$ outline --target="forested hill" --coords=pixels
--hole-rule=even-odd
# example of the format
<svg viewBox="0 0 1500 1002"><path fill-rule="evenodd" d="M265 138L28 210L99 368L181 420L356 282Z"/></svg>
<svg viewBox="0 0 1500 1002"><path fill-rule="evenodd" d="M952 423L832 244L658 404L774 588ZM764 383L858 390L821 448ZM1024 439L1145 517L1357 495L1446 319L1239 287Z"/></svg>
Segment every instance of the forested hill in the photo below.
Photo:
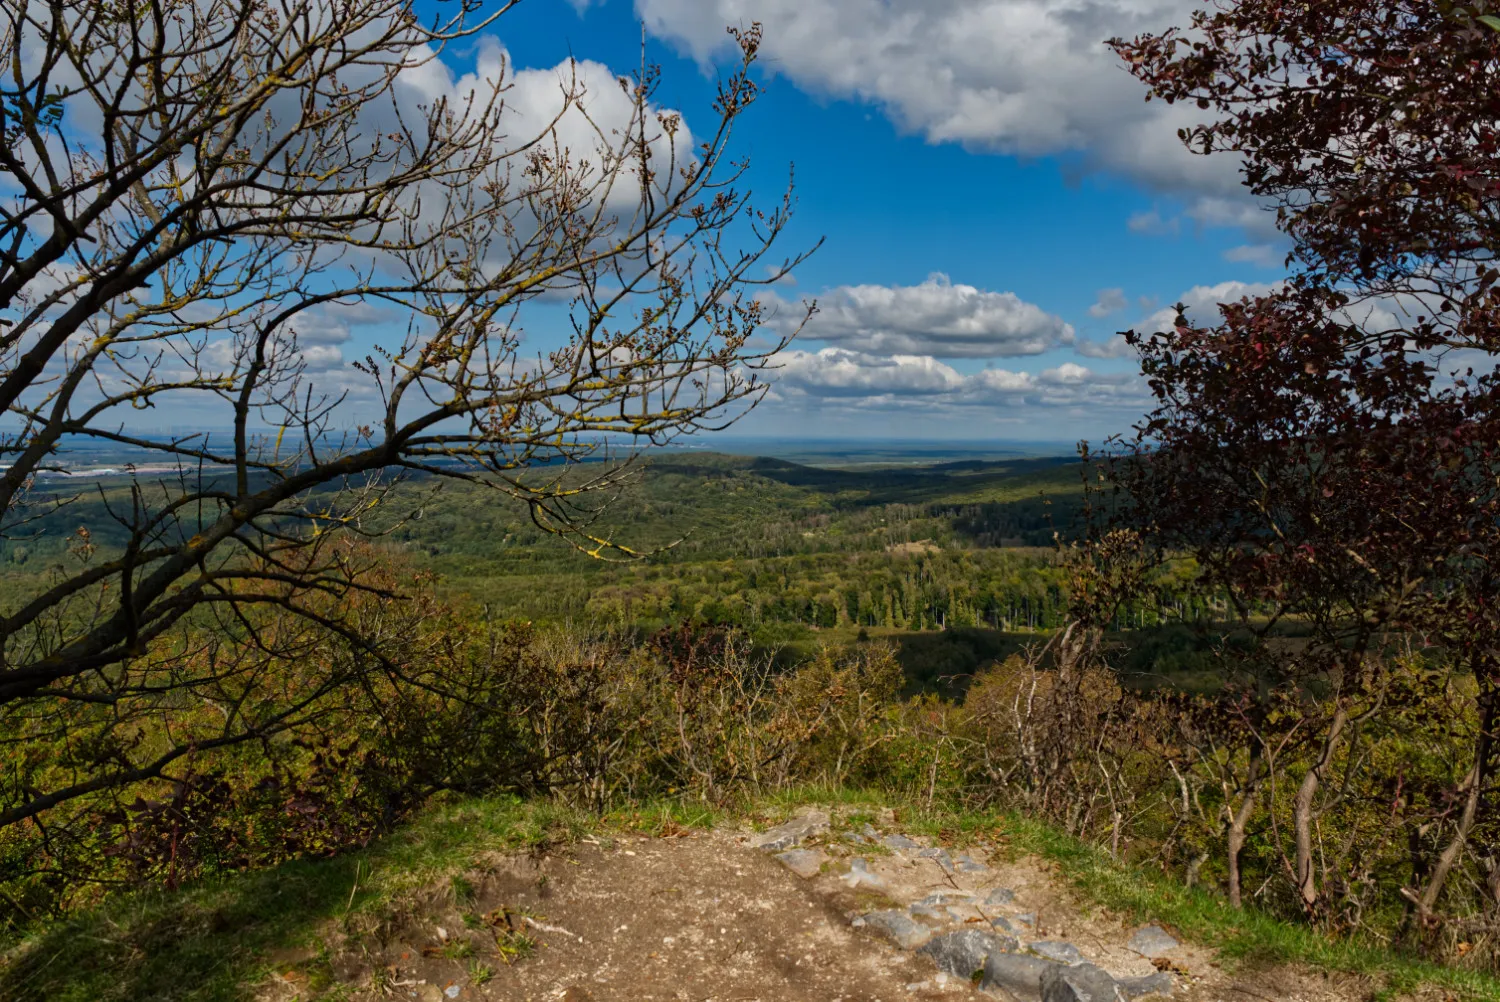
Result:
<svg viewBox="0 0 1500 1002"><path fill-rule="evenodd" d="M966 460L923 466L815 467L773 458L665 452L650 456L639 481L610 504L590 531L652 554L647 559L622 563L594 559L536 528L525 509L494 491L470 484L417 478L396 486L364 528L410 563L437 574L442 592L483 609L486 617L647 629L688 621L744 627L766 642L820 642L841 633L917 632L970 627L994 632L1055 626L1064 611L1052 551L1054 532L1067 537L1078 529L1084 472L1075 457ZM12 581L48 570L64 559L70 536L82 525L101 554L120 549L126 537L114 513L130 513L129 479L118 477L92 481L49 480L35 499L73 497L73 502L53 511L38 503L38 518L0 548L0 557ZM968 649L935 658L957 670L993 656L991 640L974 635ZM150 478L141 474L142 499L152 501Z"/></svg>
<svg viewBox="0 0 1500 1002"><path fill-rule="evenodd" d="M1042 624L1057 603L1049 574L1034 571L1051 563L1053 536L1075 530L1083 487L1078 461L1063 458L957 462L918 468L824 469L773 459L704 454L654 456L639 484L612 504L593 531L633 547L656 550L649 559L621 564L592 558L539 531L521 509L500 505L483 489L442 485L442 503L421 504L421 517L408 519L387 538L442 576L446 586L498 610L536 619L659 625L691 619L752 627L764 632L775 623L816 628L865 626L912 630L968 625ZM414 503L431 486L413 482L398 495Z"/></svg>
<svg viewBox="0 0 1500 1002"><path fill-rule="evenodd" d="M776 459L704 454L682 456L669 453L652 458L639 483L615 502L593 530L636 548L670 548L654 554L655 561L677 562L714 558L760 558L815 553L884 551L907 543L945 547L1050 546L1054 531L1071 532L1077 517L1082 486L1079 464L1073 459L1025 459L1000 462L969 461L916 468L885 468L859 471L816 468ZM519 508L499 504L489 491L444 483L441 504L423 505L421 519L406 522L394 537L442 561L451 573L488 573L530 565L598 570L598 561L550 545ZM425 485L414 483L397 497L416 498Z"/></svg>

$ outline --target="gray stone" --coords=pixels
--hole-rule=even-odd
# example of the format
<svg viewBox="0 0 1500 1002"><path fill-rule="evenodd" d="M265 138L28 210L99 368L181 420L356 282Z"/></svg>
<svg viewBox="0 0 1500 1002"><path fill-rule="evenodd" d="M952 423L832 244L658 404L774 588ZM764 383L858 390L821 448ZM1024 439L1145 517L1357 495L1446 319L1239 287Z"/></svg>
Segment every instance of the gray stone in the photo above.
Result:
<svg viewBox="0 0 1500 1002"><path fill-rule="evenodd" d="M990 891L983 900L982 904L989 907L1004 906L1013 903L1015 895L1012 890L1005 888L995 888Z"/></svg>
<svg viewBox="0 0 1500 1002"><path fill-rule="evenodd" d="M954 873L952 858L948 852L941 848L930 848L918 851L915 855L919 858L933 859L946 873Z"/></svg>
<svg viewBox="0 0 1500 1002"><path fill-rule="evenodd" d="M926 927L914 921L903 912L892 910L884 910L870 913L861 917L856 923L876 930L904 949L913 949L921 946L931 938L931 931Z"/></svg>
<svg viewBox="0 0 1500 1002"><path fill-rule="evenodd" d="M969 903L973 897L971 893L956 891L934 892L915 904L930 907L940 907L955 904L962 904Z"/></svg>
<svg viewBox="0 0 1500 1002"><path fill-rule="evenodd" d="M1109 973L1091 963L1072 966L1055 966L1043 973L1040 982L1041 1002L1129 1002L1126 993Z"/></svg>
<svg viewBox="0 0 1500 1002"><path fill-rule="evenodd" d="M934 938L917 952L932 958L940 970L967 980L977 972L984 970L988 958L995 955L1015 952L1020 947L1015 939L976 929L965 929Z"/></svg>
<svg viewBox="0 0 1500 1002"><path fill-rule="evenodd" d="M1019 923L1028 927L1034 927L1036 922L1036 914L1028 912L1016 914L1011 916L1012 921Z"/></svg>
<svg viewBox="0 0 1500 1002"><path fill-rule="evenodd" d="M967 854L961 854L956 857L955 867L959 872L970 873L978 873L989 872L989 866L976 860Z"/></svg>
<svg viewBox="0 0 1500 1002"><path fill-rule="evenodd" d="M914 917L919 917L930 918L938 922L946 921L948 917L946 913L934 907L922 904L921 902L910 905L907 909L908 913Z"/></svg>
<svg viewBox="0 0 1500 1002"><path fill-rule="evenodd" d="M1176 987L1176 980L1169 972L1159 971L1148 976L1118 979L1118 983L1129 999L1133 999L1152 994L1171 995Z"/></svg>
<svg viewBox="0 0 1500 1002"><path fill-rule="evenodd" d="M884 836L880 841L888 848L896 851L911 850L917 850L922 848L920 844L905 836L898 834Z"/></svg>
<svg viewBox="0 0 1500 1002"><path fill-rule="evenodd" d="M1018 928L1005 918L996 916L990 919L991 926L995 929L1010 935L1019 935L1020 931Z"/></svg>
<svg viewBox="0 0 1500 1002"><path fill-rule="evenodd" d="M1166 954L1179 947L1179 942L1158 925L1152 924L1143 927L1135 932L1127 944L1128 948L1145 957L1153 959Z"/></svg>
<svg viewBox="0 0 1500 1002"><path fill-rule="evenodd" d="M1040 995L1042 978L1045 972L1059 966L1039 957L1020 954L1000 953L991 955L986 962L980 987L988 992L998 987L1017 997L1035 999Z"/></svg>
<svg viewBox="0 0 1500 1002"><path fill-rule="evenodd" d="M815 850L799 849L794 849L779 853L774 857L799 876L806 879L816 876L820 871L825 858L824 854Z"/></svg>
<svg viewBox="0 0 1500 1002"><path fill-rule="evenodd" d="M1082 964L1086 960L1079 950L1073 944L1062 941L1040 941L1029 944L1029 950L1045 958L1069 965Z"/></svg>
<svg viewBox="0 0 1500 1002"><path fill-rule="evenodd" d="M809 811L795 817L783 824L752 836L749 841L750 846L770 852L778 852L795 847L811 836L827 831L829 827L829 820L827 815L821 812Z"/></svg>
<svg viewBox="0 0 1500 1002"><path fill-rule="evenodd" d="M868 863L865 859L857 857L850 860L850 870L838 878L854 889L864 886L873 887L885 887L885 881L873 872L869 870Z"/></svg>

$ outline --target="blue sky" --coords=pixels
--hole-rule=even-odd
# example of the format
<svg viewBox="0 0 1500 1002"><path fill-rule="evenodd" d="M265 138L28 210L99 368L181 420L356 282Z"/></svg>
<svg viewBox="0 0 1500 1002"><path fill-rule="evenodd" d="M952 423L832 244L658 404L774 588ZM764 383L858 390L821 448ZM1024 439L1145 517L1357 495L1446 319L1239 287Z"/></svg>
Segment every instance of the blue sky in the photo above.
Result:
<svg viewBox="0 0 1500 1002"><path fill-rule="evenodd" d="M752 158L754 187L774 195L794 162L800 205L790 241L825 245L776 294L789 305L814 296L825 308L787 359L774 394L737 429L755 435L1041 440L1105 435L1125 430L1146 402L1130 356L1113 336L1119 329L1162 322L1160 310L1182 299L1209 316L1216 298L1237 296L1279 278L1282 251L1264 213L1238 193L1234 165L1188 156L1174 137L1182 112L1144 103L1144 91L1099 43L1110 35L1187 21L1191 1L1088 0L524 0L493 28L517 68L552 68L575 56L624 73L639 62L642 24L647 28L647 58L664 68L660 104L682 111L689 125L707 120L725 24L764 23L765 95L742 121L737 149Z"/></svg>
<svg viewBox="0 0 1500 1002"><path fill-rule="evenodd" d="M1234 161L1192 156L1182 149L1175 130L1198 120L1196 110L1152 102L1103 43L1105 38L1186 23L1201 0L521 0L478 39L466 39L441 53L442 67L414 72L413 93L444 95L504 49L520 123L544 121L571 60L583 61L595 94L613 90L612 78L638 67L643 56L663 70L657 105L676 110L699 137L717 119L711 107L720 70L730 54L725 26L762 23L761 98L740 121L732 151L751 160L748 182L764 203L776 202L795 163L799 210L782 248L788 254L823 240L822 248L787 281L766 292L778 320L799 314L802 301L816 299L821 311L779 362L772 392L733 432L761 438L1059 442L1126 432L1150 404L1133 355L1115 332L1170 323L1171 304L1184 301L1199 320L1213 319L1215 303L1263 290L1282 276L1283 249L1266 213L1243 193ZM333 388L350 388L349 421L367 420L372 388L349 367L377 344L399 339L405 321L358 310L307 316L298 334L312 374ZM526 350L544 351L567 331L561 305L542 303L522 315ZM417 0L420 10L451 15L452 0Z"/></svg>

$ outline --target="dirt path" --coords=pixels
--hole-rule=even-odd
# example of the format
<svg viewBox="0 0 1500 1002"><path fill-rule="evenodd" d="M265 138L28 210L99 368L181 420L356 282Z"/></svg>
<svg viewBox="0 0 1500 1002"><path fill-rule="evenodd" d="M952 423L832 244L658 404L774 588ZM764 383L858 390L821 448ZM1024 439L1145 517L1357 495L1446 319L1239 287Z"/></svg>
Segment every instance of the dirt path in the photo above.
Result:
<svg viewBox="0 0 1500 1002"><path fill-rule="evenodd" d="M825 816L814 813L765 835L723 831L685 833L680 837L574 844L543 856L498 858L457 904L446 888L420 909L420 917L376 948L349 949L334 958L335 969L359 999L644 1002L655 1000L798 1002L877 1002L1044 997L1034 973L1050 977L1046 1000L1089 998L1080 978L1090 970L1119 986L1117 997L1162 998L1149 990L1163 989L1182 1002L1350 1002L1368 997L1370 985L1285 969L1227 974L1208 951L1155 936L1156 944L1133 938L1139 930L1081 908L1044 867L1031 860L1004 861L980 848L952 855L894 830L828 831ZM267 1001L295 999L304 986L280 979L266 990Z"/></svg>

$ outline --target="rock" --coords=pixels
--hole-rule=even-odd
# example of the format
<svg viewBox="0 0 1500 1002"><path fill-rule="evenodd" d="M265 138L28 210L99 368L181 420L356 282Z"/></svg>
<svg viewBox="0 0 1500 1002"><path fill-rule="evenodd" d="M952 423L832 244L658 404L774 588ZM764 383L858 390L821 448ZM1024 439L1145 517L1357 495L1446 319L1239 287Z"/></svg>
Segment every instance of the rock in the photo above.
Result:
<svg viewBox="0 0 1500 1002"><path fill-rule="evenodd" d="M970 873L979 873L988 872L990 868L987 865L976 860L967 854L961 854L956 857L955 867L959 872Z"/></svg>
<svg viewBox="0 0 1500 1002"><path fill-rule="evenodd" d="M1085 958L1073 944L1061 941L1040 941L1029 944L1029 950L1045 958L1069 965L1077 965L1085 962Z"/></svg>
<svg viewBox="0 0 1500 1002"><path fill-rule="evenodd" d="M1129 999L1133 999L1152 994L1171 995L1176 987L1176 980L1169 972L1160 971L1148 976L1118 979L1118 983Z"/></svg>
<svg viewBox="0 0 1500 1002"><path fill-rule="evenodd" d="M857 857L850 860L850 870L839 878L851 888L856 889L863 886L874 887L885 887L885 881L876 874L869 870L868 863L865 859Z"/></svg>
<svg viewBox="0 0 1500 1002"><path fill-rule="evenodd" d="M1149 959L1161 956L1179 947L1179 942L1158 925L1150 924L1136 931L1127 944L1129 949Z"/></svg>
<svg viewBox="0 0 1500 1002"><path fill-rule="evenodd" d="M1028 927L1034 927L1036 922L1036 914L1028 912L1016 914L1010 917L1012 921L1016 922Z"/></svg>
<svg viewBox="0 0 1500 1002"><path fill-rule="evenodd" d="M593 1002L593 997L586 989L580 986L574 985L566 989L558 1002Z"/></svg>
<svg viewBox="0 0 1500 1002"><path fill-rule="evenodd" d="M933 959L939 969L964 979L969 979L977 972L984 970L989 957L1016 951L1020 947L1015 939L976 929L966 929L934 938L917 952Z"/></svg>
<svg viewBox="0 0 1500 1002"><path fill-rule="evenodd" d="M923 945L931 938L931 931L926 927L914 921L903 912L892 910L870 912L858 920L863 926L876 929L903 949L913 949Z"/></svg>
<svg viewBox="0 0 1500 1002"><path fill-rule="evenodd" d="M828 831L829 825L828 816L822 812L808 811L793 818L783 824L751 837L749 843L752 847L771 852L777 852L795 847L810 836Z"/></svg>
<svg viewBox="0 0 1500 1002"><path fill-rule="evenodd" d="M990 923L993 928L1007 934L1014 936L1019 935L1020 930L1004 917L996 917L990 918Z"/></svg>
<svg viewBox="0 0 1500 1002"><path fill-rule="evenodd" d="M775 858L800 877L807 879L814 877L820 872L822 864L826 858L823 853L814 850L800 849L793 849L776 854Z"/></svg>
<svg viewBox="0 0 1500 1002"><path fill-rule="evenodd" d="M915 904L927 907L940 907L955 904L969 903L974 896L966 892L948 891L932 893Z"/></svg>
<svg viewBox="0 0 1500 1002"><path fill-rule="evenodd" d="M946 921L948 917L946 912L942 911L937 908L919 903L915 903L907 907L907 912L914 917L920 917L929 918L939 922Z"/></svg>
<svg viewBox="0 0 1500 1002"><path fill-rule="evenodd" d="M1052 962L1035 956L1007 953L998 953L990 956L986 962L980 988L986 990L1000 988L1013 995L1024 998L1037 998L1041 991L1041 981L1044 973L1059 966Z"/></svg>
<svg viewBox="0 0 1500 1002"><path fill-rule="evenodd" d="M1014 901L1015 895L1012 890L1005 888L995 888L988 892L982 902L984 906L993 907L1009 905Z"/></svg>
<svg viewBox="0 0 1500 1002"><path fill-rule="evenodd" d="M922 848L920 844L905 836L898 834L886 836L880 839L882 844L895 851L901 851L918 850Z"/></svg>
<svg viewBox="0 0 1500 1002"><path fill-rule="evenodd" d="M1043 972L1040 983L1041 993L1041 1002L1128 1002L1128 998L1123 989L1108 972L1091 964L1081 964L1074 966L1054 966Z"/></svg>
<svg viewBox="0 0 1500 1002"><path fill-rule="evenodd" d="M922 849L915 854L919 858L933 859L944 871L950 873L954 872L952 858L946 850L939 848Z"/></svg>

